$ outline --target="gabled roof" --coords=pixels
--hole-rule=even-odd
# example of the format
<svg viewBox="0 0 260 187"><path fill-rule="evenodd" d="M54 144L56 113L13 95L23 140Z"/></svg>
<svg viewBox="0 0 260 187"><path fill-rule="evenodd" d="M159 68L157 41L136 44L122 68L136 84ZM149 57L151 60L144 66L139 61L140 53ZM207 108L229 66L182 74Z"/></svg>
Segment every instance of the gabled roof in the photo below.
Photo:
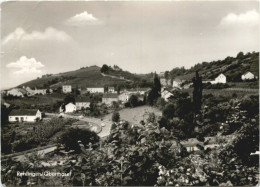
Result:
<svg viewBox="0 0 260 187"><path fill-rule="evenodd" d="M104 94L103 97L104 98L118 98L118 94L114 93L106 93L108 94Z"/></svg>
<svg viewBox="0 0 260 187"><path fill-rule="evenodd" d="M75 106L75 104L71 103L69 103L65 106L71 105Z"/></svg>
<svg viewBox="0 0 260 187"><path fill-rule="evenodd" d="M87 89L92 88L105 88L101 86L90 86L88 87L87 88Z"/></svg>
<svg viewBox="0 0 260 187"><path fill-rule="evenodd" d="M9 115L10 116L19 116L17 115L22 116L35 116L38 110L36 109L29 109L31 110L27 109L21 109L19 110L12 110Z"/></svg>
<svg viewBox="0 0 260 187"><path fill-rule="evenodd" d="M172 80L176 82L181 82L181 83L185 81L186 80L182 80L178 78L176 78Z"/></svg>
<svg viewBox="0 0 260 187"><path fill-rule="evenodd" d="M243 75L251 74L254 75L253 73L248 71L249 72L244 73Z"/></svg>
<svg viewBox="0 0 260 187"><path fill-rule="evenodd" d="M126 90L131 92L132 91L147 91L151 88L133 88L131 89Z"/></svg>
<svg viewBox="0 0 260 187"><path fill-rule="evenodd" d="M86 98L77 98L76 97L75 102L90 102L90 98L88 97L84 97Z"/></svg>

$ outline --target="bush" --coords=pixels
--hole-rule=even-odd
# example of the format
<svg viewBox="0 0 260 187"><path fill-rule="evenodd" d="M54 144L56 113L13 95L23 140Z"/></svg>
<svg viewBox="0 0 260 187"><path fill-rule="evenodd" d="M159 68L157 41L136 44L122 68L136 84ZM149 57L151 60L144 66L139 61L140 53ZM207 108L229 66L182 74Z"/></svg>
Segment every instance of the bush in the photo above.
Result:
<svg viewBox="0 0 260 187"><path fill-rule="evenodd" d="M135 107L138 106L138 97L136 95L132 95L129 99L129 103L131 107Z"/></svg>
<svg viewBox="0 0 260 187"><path fill-rule="evenodd" d="M166 105L166 106L162 113L163 114L163 118L164 117L167 119L172 119L174 116L174 105L173 104L170 104Z"/></svg>
<svg viewBox="0 0 260 187"><path fill-rule="evenodd" d="M112 116L112 121L115 122L119 122L120 118L120 114L118 112L114 112Z"/></svg>
<svg viewBox="0 0 260 187"><path fill-rule="evenodd" d="M69 150L75 150L76 152L80 152L80 147L78 143L78 141L80 141L84 144L82 145L87 145L90 143L94 144L99 141L99 136L94 132L87 129L69 128L66 132L62 134L60 138L59 143L65 144L66 149Z"/></svg>

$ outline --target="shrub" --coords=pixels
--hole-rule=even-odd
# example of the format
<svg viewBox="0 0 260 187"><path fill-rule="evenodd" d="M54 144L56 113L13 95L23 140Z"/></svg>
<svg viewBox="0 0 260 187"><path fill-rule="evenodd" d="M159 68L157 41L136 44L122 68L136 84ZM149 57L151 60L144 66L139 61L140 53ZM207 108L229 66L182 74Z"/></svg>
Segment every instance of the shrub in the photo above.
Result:
<svg viewBox="0 0 260 187"><path fill-rule="evenodd" d="M115 122L119 122L120 118L120 114L118 112L114 112L112 116L112 121Z"/></svg>
<svg viewBox="0 0 260 187"><path fill-rule="evenodd" d="M84 144L82 145L87 145L90 143L94 144L99 141L99 136L94 132L87 129L69 128L71 129L69 129L61 135L59 142L60 143L65 144L66 149L69 150L75 150L76 152L80 152L80 147L78 143L78 141L80 141Z"/></svg>

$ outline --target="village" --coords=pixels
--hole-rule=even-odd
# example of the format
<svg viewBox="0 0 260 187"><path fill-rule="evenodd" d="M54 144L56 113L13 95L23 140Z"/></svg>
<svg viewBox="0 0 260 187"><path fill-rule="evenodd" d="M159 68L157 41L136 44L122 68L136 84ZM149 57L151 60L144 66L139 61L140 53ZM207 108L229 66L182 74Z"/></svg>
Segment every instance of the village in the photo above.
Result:
<svg viewBox="0 0 260 187"><path fill-rule="evenodd" d="M105 87L95 87L79 88L80 96L77 98L75 98L75 103L68 103L64 106L60 106L59 113L71 113L85 109L90 107L90 98L83 95L90 94L103 94L101 103L103 103L108 106L110 106L115 102L120 102L120 104L124 104L128 102L132 95L136 95L139 101L143 101L145 96L150 90L150 88L134 88L120 91L116 90L114 86L108 86L105 93ZM164 72L159 73L160 81L162 86L161 91L161 97L167 102L169 98L173 95L172 91L176 89L189 89L192 83L182 84L186 81L178 79L168 80L164 77ZM23 87L21 88L14 88L6 91L2 91L2 95L4 94L7 96L21 97L22 98L26 96L28 97L36 95L49 95L53 93L53 89L49 88L50 89L32 89L29 87ZM33 111L21 109L23 111L12 111L9 116L9 122L33 122L37 120L41 120L42 118L41 112L38 110ZM208 80L202 81L202 83L219 84L226 84L227 82L225 74L221 74L214 79L216 80ZM243 81L256 79L258 77L250 72L246 72L246 73L240 76ZM62 94L72 94L72 85L62 85ZM7 103L3 103L7 106L10 105Z"/></svg>
<svg viewBox="0 0 260 187"><path fill-rule="evenodd" d="M259 42L259 2L251 1L184 1L144 1L140 2L114 1L49 1L3 2L1 8L1 174L1 187L11 186L260 186L259 159Z"/></svg>

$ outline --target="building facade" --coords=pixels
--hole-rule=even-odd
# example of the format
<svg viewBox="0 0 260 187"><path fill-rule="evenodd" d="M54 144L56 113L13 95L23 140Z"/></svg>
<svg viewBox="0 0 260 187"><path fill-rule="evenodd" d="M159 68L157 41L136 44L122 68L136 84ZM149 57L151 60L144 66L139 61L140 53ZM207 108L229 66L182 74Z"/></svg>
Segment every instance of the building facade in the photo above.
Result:
<svg viewBox="0 0 260 187"><path fill-rule="evenodd" d="M18 88L14 88L9 90L5 93L8 95L10 95L20 97L24 97L25 95L26 93L27 95L27 91L24 89Z"/></svg>
<svg viewBox="0 0 260 187"><path fill-rule="evenodd" d="M184 81L185 80L175 79L174 78L172 85L173 88L181 88L181 85Z"/></svg>
<svg viewBox="0 0 260 187"><path fill-rule="evenodd" d="M128 102L129 98L130 98L131 94L127 92L123 92L118 96L119 102L120 100L123 104L124 103Z"/></svg>
<svg viewBox="0 0 260 187"><path fill-rule="evenodd" d="M65 105L65 113L71 113L76 111L76 105L75 105L72 103L67 103L69 104Z"/></svg>
<svg viewBox="0 0 260 187"><path fill-rule="evenodd" d="M76 99L75 103L76 107L76 110L81 110L83 107L85 109L90 107L90 99L88 98L78 98L80 99Z"/></svg>
<svg viewBox="0 0 260 187"><path fill-rule="evenodd" d="M220 83L225 84L226 82L226 76L225 75L221 73L218 77L216 77L214 81L211 81L211 84L216 84Z"/></svg>
<svg viewBox="0 0 260 187"><path fill-rule="evenodd" d="M115 88L113 87L108 87L108 92L111 93L115 93Z"/></svg>
<svg viewBox="0 0 260 187"><path fill-rule="evenodd" d="M242 81L243 80L251 80L255 78L254 74L250 72L248 72L244 74L241 76Z"/></svg>
<svg viewBox="0 0 260 187"><path fill-rule="evenodd" d="M104 93L104 87L91 87L87 88L87 91L91 93Z"/></svg>
<svg viewBox="0 0 260 187"><path fill-rule="evenodd" d="M63 85L62 88L63 93L71 93L72 92L72 88L71 85Z"/></svg>
<svg viewBox="0 0 260 187"><path fill-rule="evenodd" d="M40 110L27 110L23 109L21 110L14 110L10 112L12 113L10 113L8 118L9 120L9 122L34 122L38 120L36 119L41 120L42 118L42 112L41 114Z"/></svg>
<svg viewBox="0 0 260 187"><path fill-rule="evenodd" d="M104 94L102 98L102 103L106 104L107 105L112 105L113 102L118 102L119 100L118 94L112 93L107 93L109 94Z"/></svg>
<svg viewBox="0 0 260 187"><path fill-rule="evenodd" d="M161 98L162 98L166 101L168 102L170 97L174 95L173 94L167 90L163 88L162 87L161 94Z"/></svg>

